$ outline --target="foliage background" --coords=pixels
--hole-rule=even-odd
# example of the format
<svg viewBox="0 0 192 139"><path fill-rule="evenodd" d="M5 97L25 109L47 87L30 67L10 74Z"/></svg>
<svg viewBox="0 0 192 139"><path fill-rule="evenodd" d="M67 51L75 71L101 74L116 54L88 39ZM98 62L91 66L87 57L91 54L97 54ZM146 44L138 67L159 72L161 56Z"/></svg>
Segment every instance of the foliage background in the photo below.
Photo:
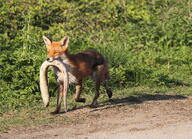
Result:
<svg viewBox="0 0 192 139"><path fill-rule="evenodd" d="M99 0L35 0L0 0L0 113L12 109L36 105L40 103L39 78L39 67L46 57L46 53L42 38L43 34L54 40L58 40L65 35L70 36L70 53L76 53L89 48L94 48L104 55L108 60L110 67L111 80L110 81L111 86L115 89L126 87L139 86L163 86L167 87L182 86L191 86L192 62L191 52L192 40L192 2L188 0ZM86 93L91 91L91 82L87 79L84 86ZM50 83L51 94L54 96L55 86L53 78Z"/></svg>

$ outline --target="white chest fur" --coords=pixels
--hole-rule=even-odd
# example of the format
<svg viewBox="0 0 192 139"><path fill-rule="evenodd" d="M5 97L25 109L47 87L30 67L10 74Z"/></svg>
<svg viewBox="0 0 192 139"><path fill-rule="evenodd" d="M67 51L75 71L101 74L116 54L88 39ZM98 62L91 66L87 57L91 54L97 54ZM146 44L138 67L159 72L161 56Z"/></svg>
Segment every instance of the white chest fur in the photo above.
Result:
<svg viewBox="0 0 192 139"><path fill-rule="evenodd" d="M69 62L67 59L65 59L61 61L66 65L66 66L69 77L69 84L74 83L78 83L78 81L76 77L71 73L73 70L73 69L74 68L70 67ZM57 82L65 81L64 80L64 78L61 73L57 68L53 67L52 68L53 72L55 76Z"/></svg>

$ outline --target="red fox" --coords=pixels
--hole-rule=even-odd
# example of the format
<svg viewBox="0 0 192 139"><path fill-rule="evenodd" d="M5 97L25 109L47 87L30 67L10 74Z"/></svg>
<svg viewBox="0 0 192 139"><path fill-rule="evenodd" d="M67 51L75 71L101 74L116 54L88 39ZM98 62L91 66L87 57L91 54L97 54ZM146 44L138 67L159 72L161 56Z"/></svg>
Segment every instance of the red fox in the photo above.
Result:
<svg viewBox="0 0 192 139"><path fill-rule="evenodd" d="M96 51L94 50L86 50L82 52L75 54L69 54L68 49L69 37L65 36L59 41L52 41L45 36L43 36L43 39L45 43L47 50L47 61L52 61L56 59L61 61L66 65L69 76L69 83L72 83L76 85L76 90L74 94L74 98L76 102L85 102L86 100L85 98L81 98L80 96L82 89L82 83L83 79L87 77L91 77L94 81L95 95L92 102L90 106L95 107L97 103L97 100L99 96L99 93L100 85L103 84L106 90L106 92L109 98L113 97L112 96L112 92L110 88L108 88L107 84L106 80L107 81L109 77L108 66L106 61L102 55ZM60 73L59 75L59 73L58 69L54 68L52 68L59 86L58 96L61 95L63 88L63 83L62 85L63 80ZM54 113L59 113L60 109L60 104L56 109Z"/></svg>

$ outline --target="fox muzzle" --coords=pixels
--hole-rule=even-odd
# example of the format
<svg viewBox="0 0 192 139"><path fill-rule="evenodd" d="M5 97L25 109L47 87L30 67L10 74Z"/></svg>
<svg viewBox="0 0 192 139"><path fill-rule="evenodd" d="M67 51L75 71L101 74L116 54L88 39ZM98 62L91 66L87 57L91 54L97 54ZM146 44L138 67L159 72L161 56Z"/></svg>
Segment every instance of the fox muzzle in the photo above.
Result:
<svg viewBox="0 0 192 139"><path fill-rule="evenodd" d="M55 60L58 60L59 58L59 56L57 56L55 57L47 58L46 60L49 62L51 62Z"/></svg>
<svg viewBox="0 0 192 139"><path fill-rule="evenodd" d="M51 62L55 59L53 58L47 58L46 60L50 62Z"/></svg>

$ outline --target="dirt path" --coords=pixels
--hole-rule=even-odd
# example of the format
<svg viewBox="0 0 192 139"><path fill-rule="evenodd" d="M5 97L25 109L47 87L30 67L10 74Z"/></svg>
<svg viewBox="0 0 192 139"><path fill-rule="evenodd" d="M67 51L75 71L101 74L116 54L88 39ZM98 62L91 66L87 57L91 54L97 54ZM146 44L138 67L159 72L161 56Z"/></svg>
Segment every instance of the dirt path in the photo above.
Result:
<svg viewBox="0 0 192 139"><path fill-rule="evenodd" d="M144 96L136 99L134 98L126 98L119 100L114 100L112 104L108 105L104 105L96 109L84 108L78 110L72 111L67 113L68 116L72 116L76 117L80 114L85 116L84 120L66 125L52 125L36 127L13 129L6 133L0 134L0 138L16 138L21 139L28 138L44 138L49 139L53 138L64 139L115 139L168 139L187 139L192 138L192 97L187 98L180 96L148 96Z"/></svg>

